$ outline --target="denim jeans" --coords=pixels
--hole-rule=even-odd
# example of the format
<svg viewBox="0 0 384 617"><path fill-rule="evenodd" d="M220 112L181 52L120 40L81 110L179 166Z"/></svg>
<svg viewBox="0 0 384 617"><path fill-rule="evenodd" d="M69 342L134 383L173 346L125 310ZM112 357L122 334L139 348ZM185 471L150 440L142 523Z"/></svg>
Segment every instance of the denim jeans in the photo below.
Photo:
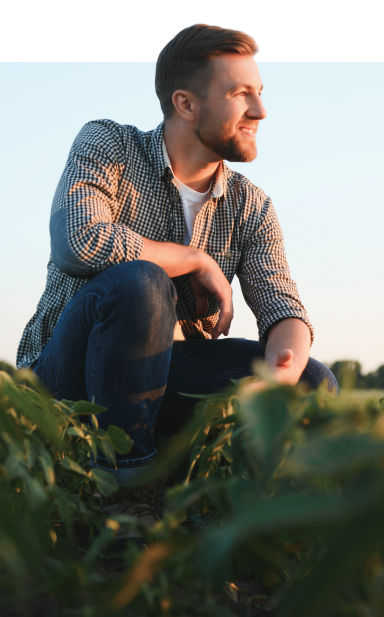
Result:
<svg viewBox="0 0 384 617"><path fill-rule="evenodd" d="M222 390L231 380L251 375L251 362L258 357L264 357L259 342L243 339L173 341L176 319L176 290L171 280L162 268L150 262L138 260L113 266L97 274L82 287L64 309L51 338L43 350L33 369L57 399L89 400L108 409L97 417L100 427L106 429L110 423L123 428L133 440L134 446L128 455L117 454L117 470L111 470L119 479L131 476L135 469L152 462L156 454L155 444L158 438L176 433L192 414L196 400L186 398L178 393L205 394ZM311 358L301 378L313 389L326 379L329 390L337 388L337 382L328 368ZM99 455L98 466L107 465L107 461Z"/></svg>

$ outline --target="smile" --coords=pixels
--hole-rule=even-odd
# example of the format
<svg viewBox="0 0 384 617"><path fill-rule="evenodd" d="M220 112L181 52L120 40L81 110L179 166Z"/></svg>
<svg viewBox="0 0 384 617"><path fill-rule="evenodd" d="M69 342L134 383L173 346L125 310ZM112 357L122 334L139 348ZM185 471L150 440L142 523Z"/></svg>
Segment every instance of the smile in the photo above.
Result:
<svg viewBox="0 0 384 617"><path fill-rule="evenodd" d="M250 136L254 136L256 133L256 129L253 129L244 127L240 127L240 131Z"/></svg>

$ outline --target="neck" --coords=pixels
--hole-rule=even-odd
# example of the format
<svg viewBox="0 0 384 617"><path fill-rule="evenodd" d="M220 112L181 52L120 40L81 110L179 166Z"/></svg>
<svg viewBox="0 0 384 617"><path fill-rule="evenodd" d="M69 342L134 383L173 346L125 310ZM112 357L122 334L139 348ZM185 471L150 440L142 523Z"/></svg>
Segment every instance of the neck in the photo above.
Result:
<svg viewBox="0 0 384 617"><path fill-rule="evenodd" d="M185 123L181 122L176 118L170 120L165 123L164 132L164 139L174 174L183 184L196 191L203 193L207 191L222 159L203 145L189 125L185 126Z"/></svg>

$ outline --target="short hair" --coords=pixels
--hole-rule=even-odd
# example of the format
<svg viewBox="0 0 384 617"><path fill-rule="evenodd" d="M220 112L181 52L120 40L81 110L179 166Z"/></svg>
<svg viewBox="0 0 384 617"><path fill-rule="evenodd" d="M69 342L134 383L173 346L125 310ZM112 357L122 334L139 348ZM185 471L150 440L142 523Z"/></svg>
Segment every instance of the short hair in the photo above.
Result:
<svg viewBox="0 0 384 617"><path fill-rule="evenodd" d="M172 101L173 93L179 89L187 89L192 91L200 97L204 97L212 72L212 65L209 60L222 53L235 53L247 55L255 55L258 50L258 46L252 37L240 31L201 24L196 24L181 31L166 45L160 53L156 65L155 88L165 119L170 118L175 110Z"/></svg>

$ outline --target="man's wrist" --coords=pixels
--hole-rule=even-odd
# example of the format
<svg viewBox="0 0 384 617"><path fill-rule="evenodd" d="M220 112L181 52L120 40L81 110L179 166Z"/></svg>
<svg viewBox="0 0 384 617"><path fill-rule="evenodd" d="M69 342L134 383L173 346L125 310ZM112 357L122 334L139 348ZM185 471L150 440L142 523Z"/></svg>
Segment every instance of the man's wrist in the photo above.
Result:
<svg viewBox="0 0 384 617"><path fill-rule="evenodd" d="M213 261L211 257L206 253L202 250L197 248L192 247L189 257L191 268L190 273L195 274L206 270L208 266L210 261Z"/></svg>

